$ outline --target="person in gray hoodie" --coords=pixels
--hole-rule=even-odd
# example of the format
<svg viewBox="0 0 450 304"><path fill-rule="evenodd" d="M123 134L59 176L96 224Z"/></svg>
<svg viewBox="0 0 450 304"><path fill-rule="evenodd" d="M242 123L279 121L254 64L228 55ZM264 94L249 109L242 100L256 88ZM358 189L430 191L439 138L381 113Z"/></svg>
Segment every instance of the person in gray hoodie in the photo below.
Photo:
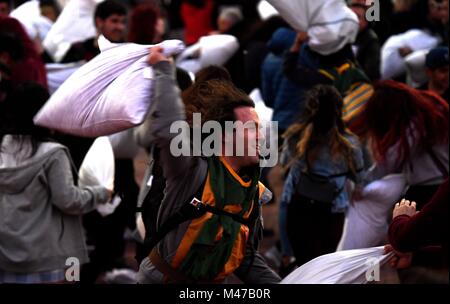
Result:
<svg viewBox="0 0 450 304"><path fill-rule="evenodd" d="M94 209L98 205L109 201L110 191L102 187L78 188L74 183L69 152L67 148L48 139L49 131L33 125L33 117L48 98L47 90L36 84L25 84L16 88L6 101L0 122L0 283L46 283L63 281L66 264L69 258L75 258L82 264L87 262L88 257L80 215Z"/></svg>

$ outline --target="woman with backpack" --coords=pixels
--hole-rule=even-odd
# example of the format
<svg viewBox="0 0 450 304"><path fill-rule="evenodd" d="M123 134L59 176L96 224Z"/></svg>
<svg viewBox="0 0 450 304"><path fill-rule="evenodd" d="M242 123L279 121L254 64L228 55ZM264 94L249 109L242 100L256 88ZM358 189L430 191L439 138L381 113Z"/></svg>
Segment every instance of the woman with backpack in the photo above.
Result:
<svg viewBox="0 0 450 304"><path fill-rule="evenodd" d="M419 202L416 209L420 210L424 203L428 202L439 187L448 176L449 148L448 144L449 136L449 107L448 103L436 94L426 91L419 91L401 83L390 80L380 81L375 86L375 92L368 102L363 116L367 127L367 135L376 165L369 173L367 177L368 181L377 179L391 173L404 173L409 187L405 195L406 200Z"/></svg>
<svg viewBox="0 0 450 304"><path fill-rule="evenodd" d="M305 110L301 119L290 127L284 135L286 142L283 153L283 157L288 158L285 168L289 170L282 196L280 210L280 229L283 253L286 256L295 255L297 265L301 265L318 256L335 251L341 235L344 221L344 215L349 203L349 196L346 190L346 184L348 180L352 180L356 183L360 182L363 165L363 159L360 145L356 136L346 129L342 120L342 98L338 91L332 86L319 85L308 91L305 102Z"/></svg>
<svg viewBox="0 0 450 304"><path fill-rule="evenodd" d="M47 90L38 84L24 84L18 86L11 94L3 106L0 119L0 283L48 283L64 281L66 264L73 265L74 260L82 264L87 262L87 251L80 215L94 209L98 204L107 203L112 191L102 187L88 187L82 190L74 184L68 148L49 140L50 131L34 125L33 117L49 97Z"/></svg>

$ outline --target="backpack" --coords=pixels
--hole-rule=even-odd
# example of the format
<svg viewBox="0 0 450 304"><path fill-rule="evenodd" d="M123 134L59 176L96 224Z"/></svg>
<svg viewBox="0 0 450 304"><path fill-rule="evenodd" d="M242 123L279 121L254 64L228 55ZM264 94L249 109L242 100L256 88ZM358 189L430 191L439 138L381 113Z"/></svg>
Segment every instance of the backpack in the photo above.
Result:
<svg viewBox="0 0 450 304"><path fill-rule="evenodd" d="M162 201L164 197L164 192L166 181L163 175L163 170L159 162L159 149L155 147L152 150L152 156L153 160L151 164L150 172L152 177L152 182L149 190L144 199L142 203L141 210L142 218L144 225L146 233L146 237L152 234L156 231L157 217L158 211Z"/></svg>
<svg viewBox="0 0 450 304"><path fill-rule="evenodd" d="M306 168L302 172L299 180L295 188L295 194L311 203L322 203L326 204L331 205L337 196L343 191L344 187L338 188L333 178L350 175L352 173L349 171L338 174L330 175L325 176L315 173L311 170L307 155L306 155L305 159L306 163Z"/></svg>
<svg viewBox="0 0 450 304"><path fill-rule="evenodd" d="M152 236L156 234L158 212L162 201L164 197L164 192L166 181L163 175L163 170L159 162L159 148L153 147L151 151L152 157L153 159L150 165L150 173L152 177L152 182L149 190L144 199L140 208L138 208L137 212L141 212L143 222L145 230L144 246L137 251L135 258L139 264L150 252L148 248L148 244Z"/></svg>
<svg viewBox="0 0 450 304"><path fill-rule="evenodd" d="M247 226L251 226L258 216L257 207L252 211L251 215L248 219L244 219L239 216L214 207L195 203L199 202L195 198L202 197L206 181L206 177L192 197L192 200L188 201L169 219L157 226L158 213L164 196L164 191L166 183L163 173L163 169L159 163L159 148L153 147L151 153L153 157L151 168L152 183L149 190L144 199L141 207L136 210L141 213L145 229L144 245L137 252L135 258L139 265L144 258L148 256L157 243L169 232L183 222L202 216L205 212L209 212L228 216L232 218L236 221ZM260 199L257 194L255 200Z"/></svg>
<svg viewBox="0 0 450 304"><path fill-rule="evenodd" d="M343 119L347 127L353 132L358 135L364 134L364 121L362 121L363 113L367 102L373 94L373 87L369 79L362 70L351 61L348 61L340 66L326 69L319 69L319 72L328 78L332 80L334 85L344 98L343 103Z"/></svg>

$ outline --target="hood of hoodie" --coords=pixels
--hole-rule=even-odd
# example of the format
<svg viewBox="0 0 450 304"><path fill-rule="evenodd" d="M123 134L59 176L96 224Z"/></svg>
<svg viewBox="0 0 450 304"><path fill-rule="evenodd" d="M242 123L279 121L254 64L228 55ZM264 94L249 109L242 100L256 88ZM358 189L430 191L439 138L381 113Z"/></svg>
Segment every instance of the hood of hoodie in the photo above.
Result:
<svg viewBox="0 0 450 304"><path fill-rule="evenodd" d="M57 143L47 142L41 143L33 156L29 157L24 157L24 153L20 153L23 151L30 148L30 144L26 142L23 144L21 151L17 151L18 144L12 137L6 134L1 145L0 160L0 193L5 193L9 194L20 193L33 179L43 168L44 165L50 156L60 150L64 150L67 151L67 148Z"/></svg>
<svg viewBox="0 0 450 304"><path fill-rule="evenodd" d="M295 40L296 36L296 32L288 28L281 28L277 30L276 30L267 44L268 49L274 54L278 56L280 56L292 46Z"/></svg>

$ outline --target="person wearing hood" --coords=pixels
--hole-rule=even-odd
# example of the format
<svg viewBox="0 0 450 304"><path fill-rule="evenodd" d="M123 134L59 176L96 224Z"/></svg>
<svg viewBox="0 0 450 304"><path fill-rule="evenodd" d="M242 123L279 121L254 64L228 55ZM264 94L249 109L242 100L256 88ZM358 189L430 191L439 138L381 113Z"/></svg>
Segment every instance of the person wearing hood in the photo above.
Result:
<svg viewBox="0 0 450 304"><path fill-rule="evenodd" d="M96 208L98 204L108 203L112 191L100 186L82 189L75 186L72 173L69 153L67 148L50 140L48 130L35 126L33 122L33 117L49 97L46 89L34 83L27 83L18 86L9 96L0 118L0 283L41 283L62 282L65 277L64 272L68 258L77 258L80 264L86 263L88 259L83 229L81 223L81 215Z"/></svg>

